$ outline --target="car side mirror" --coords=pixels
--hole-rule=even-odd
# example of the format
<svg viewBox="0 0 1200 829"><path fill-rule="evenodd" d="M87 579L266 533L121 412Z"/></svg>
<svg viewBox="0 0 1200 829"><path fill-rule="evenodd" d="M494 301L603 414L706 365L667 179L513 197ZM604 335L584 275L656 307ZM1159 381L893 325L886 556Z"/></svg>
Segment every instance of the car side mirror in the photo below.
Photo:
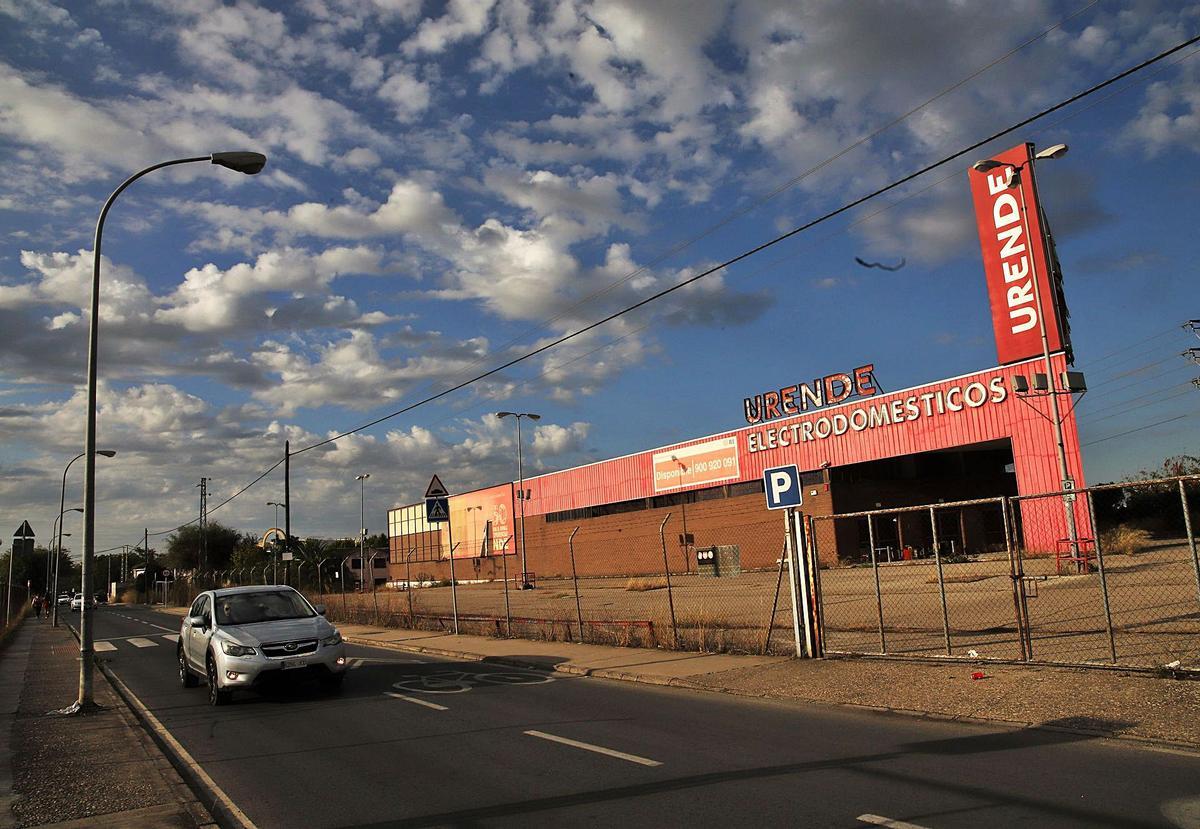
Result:
<svg viewBox="0 0 1200 829"><path fill-rule="evenodd" d="M187 624L191 627L195 627L206 628L206 624L205 617L201 616L188 616L186 620Z"/></svg>
<svg viewBox="0 0 1200 829"><path fill-rule="evenodd" d="M314 609L319 615L324 616L327 614L327 607L323 604L314 604Z"/></svg>

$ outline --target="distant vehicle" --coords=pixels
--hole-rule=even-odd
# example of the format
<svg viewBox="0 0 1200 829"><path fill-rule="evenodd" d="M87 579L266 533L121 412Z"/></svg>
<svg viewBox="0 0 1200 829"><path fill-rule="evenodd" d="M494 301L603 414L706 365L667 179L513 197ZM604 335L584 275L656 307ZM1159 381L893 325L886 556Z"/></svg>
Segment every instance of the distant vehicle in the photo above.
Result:
<svg viewBox="0 0 1200 829"><path fill-rule="evenodd" d="M57 599L57 605L69 605L71 601L71 597L69 593L63 592L65 593L60 593Z"/></svg>
<svg viewBox="0 0 1200 829"><path fill-rule="evenodd" d="M95 602L98 604L107 604L108 595L103 591L97 591L95 594Z"/></svg>
<svg viewBox="0 0 1200 829"><path fill-rule="evenodd" d="M341 634L324 616L324 606L310 604L300 593L288 586L259 585L212 590L199 594L182 623L177 653L179 682L186 688L198 686L200 676L207 678L210 705L229 704L235 689L247 689L273 680L294 681L315 677L326 690L340 690L347 666Z"/></svg>
<svg viewBox="0 0 1200 829"><path fill-rule="evenodd" d="M83 605L83 598L82 594L78 594L70 599L70 609L73 611L80 610L81 612Z"/></svg>

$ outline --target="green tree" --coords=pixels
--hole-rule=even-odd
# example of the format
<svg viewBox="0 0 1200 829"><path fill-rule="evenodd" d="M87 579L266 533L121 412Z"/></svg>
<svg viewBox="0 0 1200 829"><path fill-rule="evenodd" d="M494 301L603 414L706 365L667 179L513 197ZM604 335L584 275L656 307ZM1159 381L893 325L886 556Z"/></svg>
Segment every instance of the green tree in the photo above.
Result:
<svg viewBox="0 0 1200 829"><path fill-rule="evenodd" d="M202 544L206 543L206 556L203 563L206 570L228 568L234 552L244 537L241 532L216 522L209 522L204 534L198 525L191 524L178 530L167 539L166 561L169 566L176 569L190 570L199 568Z"/></svg>

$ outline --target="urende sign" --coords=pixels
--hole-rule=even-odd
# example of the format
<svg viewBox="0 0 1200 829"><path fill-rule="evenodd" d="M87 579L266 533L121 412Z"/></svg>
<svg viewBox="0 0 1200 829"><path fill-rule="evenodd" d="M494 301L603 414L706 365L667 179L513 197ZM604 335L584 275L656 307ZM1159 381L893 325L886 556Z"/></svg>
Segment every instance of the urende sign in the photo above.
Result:
<svg viewBox="0 0 1200 829"><path fill-rule="evenodd" d="M1031 157L1033 144L1024 143L991 157L1005 165L985 172L970 169L968 173L981 245L999 362L1005 365L1042 353L1040 321L1043 314L1050 352L1070 348L1059 279L1046 245ZM1021 167L1016 187L1011 185L1015 167ZM1036 292L1033 282L1035 275L1038 282Z"/></svg>

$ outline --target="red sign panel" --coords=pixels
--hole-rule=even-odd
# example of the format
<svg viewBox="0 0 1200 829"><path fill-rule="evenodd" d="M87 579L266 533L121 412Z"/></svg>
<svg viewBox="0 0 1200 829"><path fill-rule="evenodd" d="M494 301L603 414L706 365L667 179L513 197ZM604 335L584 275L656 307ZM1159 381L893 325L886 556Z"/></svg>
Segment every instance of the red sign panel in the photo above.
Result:
<svg viewBox="0 0 1200 829"><path fill-rule="evenodd" d="M983 257L999 360L1001 364L1013 363L1042 353L1041 328L1044 322L1050 352L1070 349L1057 262L1048 250L1036 188L1032 158L1033 145L1025 143L992 157L1002 165L984 172L971 169L969 175Z"/></svg>

